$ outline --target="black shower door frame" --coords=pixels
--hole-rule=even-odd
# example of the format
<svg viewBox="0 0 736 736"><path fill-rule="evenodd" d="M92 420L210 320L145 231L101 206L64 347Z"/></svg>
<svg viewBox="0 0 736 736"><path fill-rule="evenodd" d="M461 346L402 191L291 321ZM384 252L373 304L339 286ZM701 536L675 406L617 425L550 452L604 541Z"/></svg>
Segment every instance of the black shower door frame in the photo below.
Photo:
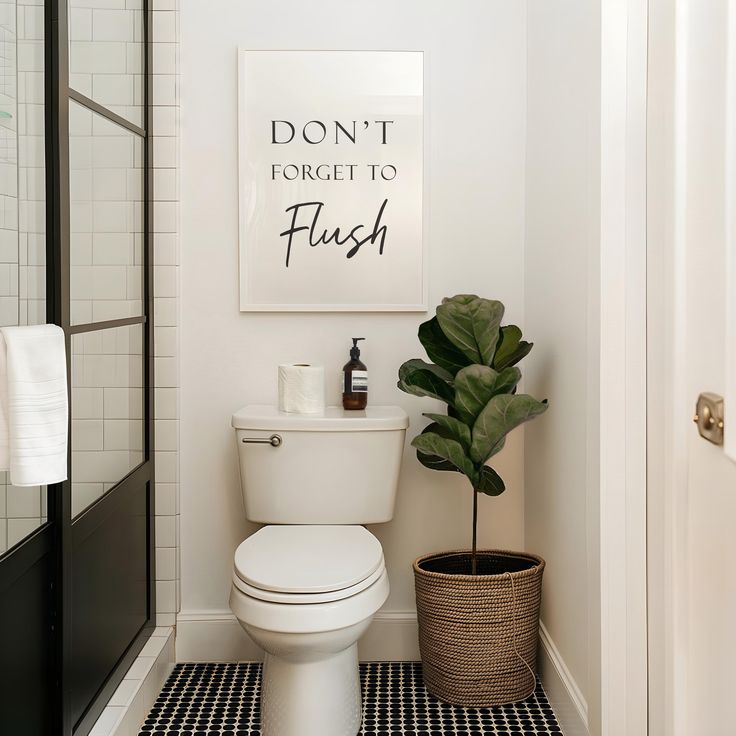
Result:
<svg viewBox="0 0 736 736"><path fill-rule="evenodd" d="M69 0L44 0L44 62L47 321L64 329L67 354L68 394L72 408L72 336L128 325L140 325L143 333L143 462L74 519L72 515L72 446L67 457L70 479L47 488L47 521L0 557L0 732L28 736L86 736L155 627L155 551L153 354L152 129L151 96L152 85L151 0L143 1L143 127L139 127L69 87ZM79 325L71 321L69 108L71 100L143 140L143 213L142 314L136 317Z"/></svg>
<svg viewBox="0 0 736 736"><path fill-rule="evenodd" d="M143 331L143 383L144 461L74 520L72 516L71 442L69 453L70 480L49 488L49 521L55 530L54 545L53 595L56 687L51 689L56 702L51 706L59 719L53 736L86 736L155 627L155 559L153 293L152 111L151 106L152 76L152 0L143 1L143 83L144 126L140 128L69 86L69 0L46 0L45 58L47 237L47 321L63 327L66 341L69 398L72 398L72 335L139 324ZM143 139L143 308L141 316L87 324L71 324L70 254L69 119L70 100ZM115 617L122 614L96 597L96 590L109 587L110 576L124 573L129 561L124 551L106 545L105 533L119 524L135 524L145 548L145 613L131 639L102 635L103 630L115 631ZM89 669L98 669L91 683ZM79 690L89 693L80 702ZM84 579L80 580L79 570L84 569ZM98 555L99 559L89 559L90 553ZM95 545L87 542L97 537Z"/></svg>

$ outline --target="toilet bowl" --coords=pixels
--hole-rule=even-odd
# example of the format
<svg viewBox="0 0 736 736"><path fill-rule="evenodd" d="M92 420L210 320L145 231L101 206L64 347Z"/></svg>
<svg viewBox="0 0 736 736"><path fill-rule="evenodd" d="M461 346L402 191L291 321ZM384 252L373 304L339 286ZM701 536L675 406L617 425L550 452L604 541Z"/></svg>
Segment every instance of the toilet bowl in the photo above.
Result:
<svg viewBox="0 0 736 736"><path fill-rule="evenodd" d="M357 642L388 595L389 585L380 542L361 526L272 526L264 527L242 543L235 554L230 606L243 628L265 652L261 701L261 721L263 736L351 736L359 731L361 720L361 704L357 649Z"/></svg>
<svg viewBox="0 0 736 736"><path fill-rule="evenodd" d="M245 517L264 526L240 544L234 558L230 606L243 628L265 652L261 698L262 736L355 736L361 725L361 698L356 644L389 594L389 584L380 542L361 525L389 522L393 516L408 417L400 407L371 407L355 412L332 406L315 415L288 414L272 406L245 406L231 417L236 433Z"/></svg>

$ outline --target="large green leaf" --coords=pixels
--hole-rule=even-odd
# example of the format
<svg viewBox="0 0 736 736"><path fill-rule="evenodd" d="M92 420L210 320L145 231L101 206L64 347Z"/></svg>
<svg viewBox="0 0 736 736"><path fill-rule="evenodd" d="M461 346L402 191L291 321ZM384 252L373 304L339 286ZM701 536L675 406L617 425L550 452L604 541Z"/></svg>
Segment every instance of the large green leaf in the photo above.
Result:
<svg viewBox="0 0 736 736"><path fill-rule="evenodd" d="M500 328L501 335L492 364L495 369L499 370L516 364L524 357L528 354L533 346L533 343L526 342L521 339L522 335L521 330L515 325L509 325Z"/></svg>
<svg viewBox="0 0 736 736"><path fill-rule="evenodd" d="M529 342L521 341L519 345L512 355L507 359L506 363L509 365L514 365L523 359L532 349L534 344Z"/></svg>
<svg viewBox="0 0 736 736"><path fill-rule="evenodd" d="M546 411L547 407L546 401L540 402L526 394L515 395L501 394L493 397L479 414L474 424L472 433L471 456L472 460L477 463L483 463L502 448L507 434L522 423Z"/></svg>
<svg viewBox="0 0 736 736"><path fill-rule="evenodd" d="M437 319L442 330L449 339L472 363L490 365L493 359L499 337L499 329L504 310L504 305L500 301L482 299L471 295L459 295L443 302L437 309Z"/></svg>
<svg viewBox="0 0 736 736"><path fill-rule="evenodd" d="M440 471L462 472L450 462L438 456L427 454L417 449L416 456L420 463L429 469Z"/></svg>
<svg viewBox="0 0 736 736"><path fill-rule="evenodd" d="M505 485L503 480L494 469L489 466L484 465L481 469L479 480L476 490L490 496L497 496L505 491Z"/></svg>
<svg viewBox="0 0 736 736"><path fill-rule="evenodd" d="M455 397L454 406L460 418L468 425L472 427L480 413L492 397L501 393L511 393L521 378L521 372L516 368L509 368L499 372L489 367L480 365L471 365L459 371L455 379Z"/></svg>
<svg viewBox="0 0 736 736"><path fill-rule="evenodd" d="M400 369L400 378L397 385L400 390L416 396L428 396L439 400L451 405L454 404L454 389L446 380L429 367L421 368L407 369L403 375ZM437 368L437 366L430 367Z"/></svg>
<svg viewBox="0 0 736 736"><path fill-rule="evenodd" d="M471 443L471 430L468 425L456 418L443 414L425 413L424 416L430 418L438 425L445 430L446 434L441 432L442 436L447 436L461 443L465 450L469 451Z"/></svg>
<svg viewBox="0 0 736 736"><path fill-rule="evenodd" d="M412 445L420 452L438 457L448 461L469 478L474 483L477 477L474 464L466 454L461 444L455 440L444 437L434 432L425 432L413 438Z"/></svg>
<svg viewBox="0 0 736 736"><path fill-rule="evenodd" d="M462 368L471 363L462 352L452 344L440 327L437 316L419 325L418 336L428 356L432 361L450 372L454 376Z"/></svg>
<svg viewBox="0 0 736 736"><path fill-rule="evenodd" d="M438 456L426 454L418 449L416 452L418 460L426 467L433 470L444 471L461 472L458 468L448 461ZM422 433L424 434L432 432L447 437L452 438L449 432L437 423L433 422L423 429Z"/></svg>
<svg viewBox="0 0 736 736"><path fill-rule="evenodd" d="M493 391L498 375L496 371L488 366L478 365L471 365L458 372L455 378L455 399L454 406L463 422L472 427L478 415L493 395Z"/></svg>
<svg viewBox="0 0 736 736"><path fill-rule="evenodd" d="M506 361L513 353L520 343L522 336L522 331L517 325L508 325L500 328L500 335L493 361L493 366L498 369L507 365Z"/></svg>
<svg viewBox="0 0 736 736"><path fill-rule="evenodd" d="M455 375L440 366L429 363L421 359L415 358L407 361L402 364L399 369L399 378L402 380L410 373L418 369L427 370L433 373L438 377L448 382L452 382Z"/></svg>
<svg viewBox="0 0 736 736"><path fill-rule="evenodd" d="M494 395L512 393L515 389L521 379L521 371L515 367L508 367L499 371L495 386L494 387Z"/></svg>

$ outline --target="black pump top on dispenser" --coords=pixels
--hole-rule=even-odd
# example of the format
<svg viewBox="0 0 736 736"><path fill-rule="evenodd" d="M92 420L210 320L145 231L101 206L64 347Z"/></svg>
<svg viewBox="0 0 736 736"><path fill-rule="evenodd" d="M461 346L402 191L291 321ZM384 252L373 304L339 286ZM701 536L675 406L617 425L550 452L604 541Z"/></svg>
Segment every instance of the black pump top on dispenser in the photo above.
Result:
<svg viewBox="0 0 736 736"><path fill-rule="evenodd" d="M357 338L352 338L353 346L350 351L350 358L354 360L358 359L360 355L360 350L358 346L358 341L366 339L362 337Z"/></svg>

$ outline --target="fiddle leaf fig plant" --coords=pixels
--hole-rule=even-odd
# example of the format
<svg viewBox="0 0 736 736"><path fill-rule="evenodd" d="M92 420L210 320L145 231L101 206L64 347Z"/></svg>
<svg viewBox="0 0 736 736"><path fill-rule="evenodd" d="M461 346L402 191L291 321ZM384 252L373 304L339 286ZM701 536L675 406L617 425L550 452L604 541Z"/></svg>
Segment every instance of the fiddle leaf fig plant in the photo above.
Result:
<svg viewBox="0 0 736 736"><path fill-rule="evenodd" d="M425 413L431 422L412 442L420 462L429 469L463 473L473 488L473 509L471 573L477 573L477 493L498 497L505 489L504 481L487 462L504 447L507 435L518 426L547 410L547 400L539 401L531 396L516 393L522 372L516 366L531 350L533 344L522 340L522 331L515 325L501 325L505 309L501 302L464 294L445 299L436 309L436 316L420 325L417 335L432 363L416 358L405 362L399 369L398 388L412 395L437 399L447 405L447 413Z"/></svg>

